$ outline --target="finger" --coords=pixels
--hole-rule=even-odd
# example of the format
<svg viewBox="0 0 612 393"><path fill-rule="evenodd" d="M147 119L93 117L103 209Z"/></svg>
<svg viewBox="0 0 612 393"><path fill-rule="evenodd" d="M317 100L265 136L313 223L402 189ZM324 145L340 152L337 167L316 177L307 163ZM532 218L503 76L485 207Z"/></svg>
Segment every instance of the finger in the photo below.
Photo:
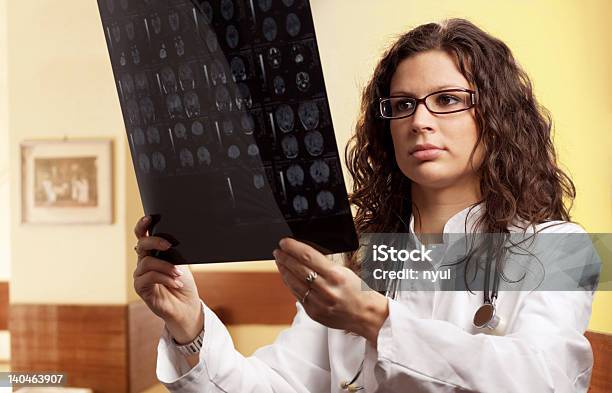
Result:
<svg viewBox="0 0 612 393"><path fill-rule="evenodd" d="M310 287L306 284L300 280L290 271L286 267L281 264L277 263L277 266L281 275L281 277L286 286L287 286L297 299L301 301L302 297Z"/></svg>
<svg viewBox="0 0 612 393"><path fill-rule="evenodd" d="M176 289L180 289L184 286L181 280L177 278L175 279L165 274L154 271L150 271L137 277L134 281L134 287L138 295L147 289L152 287L156 284L161 284L168 288Z"/></svg>
<svg viewBox="0 0 612 393"><path fill-rule="evenodd" d="M283 238L279 243L281 250L289 254L300 262L324 277L326 277L330 272L332 265L326 257L314 248L304 243L291 238Z"/></svg>
<svg viewBox="0 0 612 393"><path fill-rule="evenodd" d="M134 229L134 233L137 239L139 239L144 236L146 235L149 226L151 222L151 220L150 216L143 216L137 223Z"/></svg>
<svg viewBox="0 0 612 393"><path fill-rule="evenodd" d="M140 237L136 246L136 250L138 254L144 254L149 251L158 250L165 251L171 247L171 243L161 237L151 236Z"/></svg>
<svg viewBox="0 0 612 393"><path fill-rule="evenodd" d="M281 250L275 249L273 254L277 262L281 264L290 271L298 278L302 280L307 285L312 287L316 286L320 286L324 284L325 278L318 275L318 273L306 266L296 259L289 254ZM313 272L317 273L317 275L312 283L307 282L307 277Z"/></svg>
<svg viewBox="0 0 612 393"><path fill-rule="evenodd" d="M156 271L170 276L174 278L182 275L182 271L174 265L166 261L156 258L149 256L143 258L134 271L133 276L135 278L144 274L150 271Z"/></svg>

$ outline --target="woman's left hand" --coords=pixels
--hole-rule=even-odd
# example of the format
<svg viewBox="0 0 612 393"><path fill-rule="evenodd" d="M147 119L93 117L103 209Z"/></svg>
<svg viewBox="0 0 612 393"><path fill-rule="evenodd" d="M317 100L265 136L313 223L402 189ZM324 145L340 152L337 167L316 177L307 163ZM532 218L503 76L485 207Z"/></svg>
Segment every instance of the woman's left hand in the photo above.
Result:
<svg viewBox="0 0 612 393"><path fill-rule="evenodd" d="M344 266L334 264L324 255L309 245L290 238L284 238L279 243L280 249L274 250L273 254L285 285L289 288L297 300L301 302L308 315L314 320L330 328L347 330L363 336L375 346L378 333L388 315L388 305L387 298L379 293L366 287L362 280L350 269ZM316 272L317 276L311 284L306 279L311 272Z"/></svg>

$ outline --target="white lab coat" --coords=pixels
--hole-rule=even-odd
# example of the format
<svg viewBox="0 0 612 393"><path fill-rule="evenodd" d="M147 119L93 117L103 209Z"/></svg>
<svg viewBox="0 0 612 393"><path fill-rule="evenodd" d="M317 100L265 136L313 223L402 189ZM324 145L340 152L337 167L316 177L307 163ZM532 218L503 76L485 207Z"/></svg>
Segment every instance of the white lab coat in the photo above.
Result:
<svg viewBox="0 0 612 393"><path fill-rule="evenodd" d="M500 292L497 303L497 313L504 322L493 334L475 328L472 323L475 310L482 305L483 292L423 292L399 291L397 300L389 299L389 314L379 333L376 348L361 337L323 326L310 318L300 303L296 303L297 313L290 328L281 332L273 344L261 348L248 358L236 351L226 328L213 312L202 302L205 324L204 347L200 354L200 362L191 370L182 356L174 347L165 328L158 344L157 376L170 392L282 393L347 392L339 387L343 381L352 379L364 358L364 368L357 382L368 392L481 392L562 393L587 392L593 363L592 349L584 334L591 314L592 292L588 291L512 291ZM466 226L470 232L480 211L478 206L470 212L466 209L453 216L444 227L444 233L463 233ZM563 223L543 231L563 233L584 232L577 224ZM413 219L409 225L413 232Z"/></svg>

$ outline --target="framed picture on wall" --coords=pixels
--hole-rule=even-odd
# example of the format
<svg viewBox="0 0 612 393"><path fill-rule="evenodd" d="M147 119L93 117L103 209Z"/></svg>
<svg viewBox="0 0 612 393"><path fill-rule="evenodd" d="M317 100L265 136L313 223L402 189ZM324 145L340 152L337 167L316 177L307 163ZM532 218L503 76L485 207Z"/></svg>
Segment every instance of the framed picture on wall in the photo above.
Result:
<svg viewBox="0 0 612 393"><path fill-rule="evenodd" d="M21 199L22 223L61 224L112 224L113 218L112 140L108 139L93 139L91 140L48 140L24 141L21 145Z"/></svg>

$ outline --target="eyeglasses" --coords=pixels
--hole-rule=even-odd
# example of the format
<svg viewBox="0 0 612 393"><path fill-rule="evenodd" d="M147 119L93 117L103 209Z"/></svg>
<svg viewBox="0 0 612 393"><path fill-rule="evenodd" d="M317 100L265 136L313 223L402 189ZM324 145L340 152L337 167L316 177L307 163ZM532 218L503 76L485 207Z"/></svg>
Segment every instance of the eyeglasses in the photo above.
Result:
<svg viewBox="0 0 612 393"><path fill-rule="evenodd" d="M399 119L408 117L413 115L420 103L424 103L425 107L432 113L437 114L445 114L458 112L467 110L473 107L476 103L476 92L468 89L454 88L433 92L422 98L421 99L403 95L397 95L386 98L379 98L379 114L382 119Z"/></svg>

